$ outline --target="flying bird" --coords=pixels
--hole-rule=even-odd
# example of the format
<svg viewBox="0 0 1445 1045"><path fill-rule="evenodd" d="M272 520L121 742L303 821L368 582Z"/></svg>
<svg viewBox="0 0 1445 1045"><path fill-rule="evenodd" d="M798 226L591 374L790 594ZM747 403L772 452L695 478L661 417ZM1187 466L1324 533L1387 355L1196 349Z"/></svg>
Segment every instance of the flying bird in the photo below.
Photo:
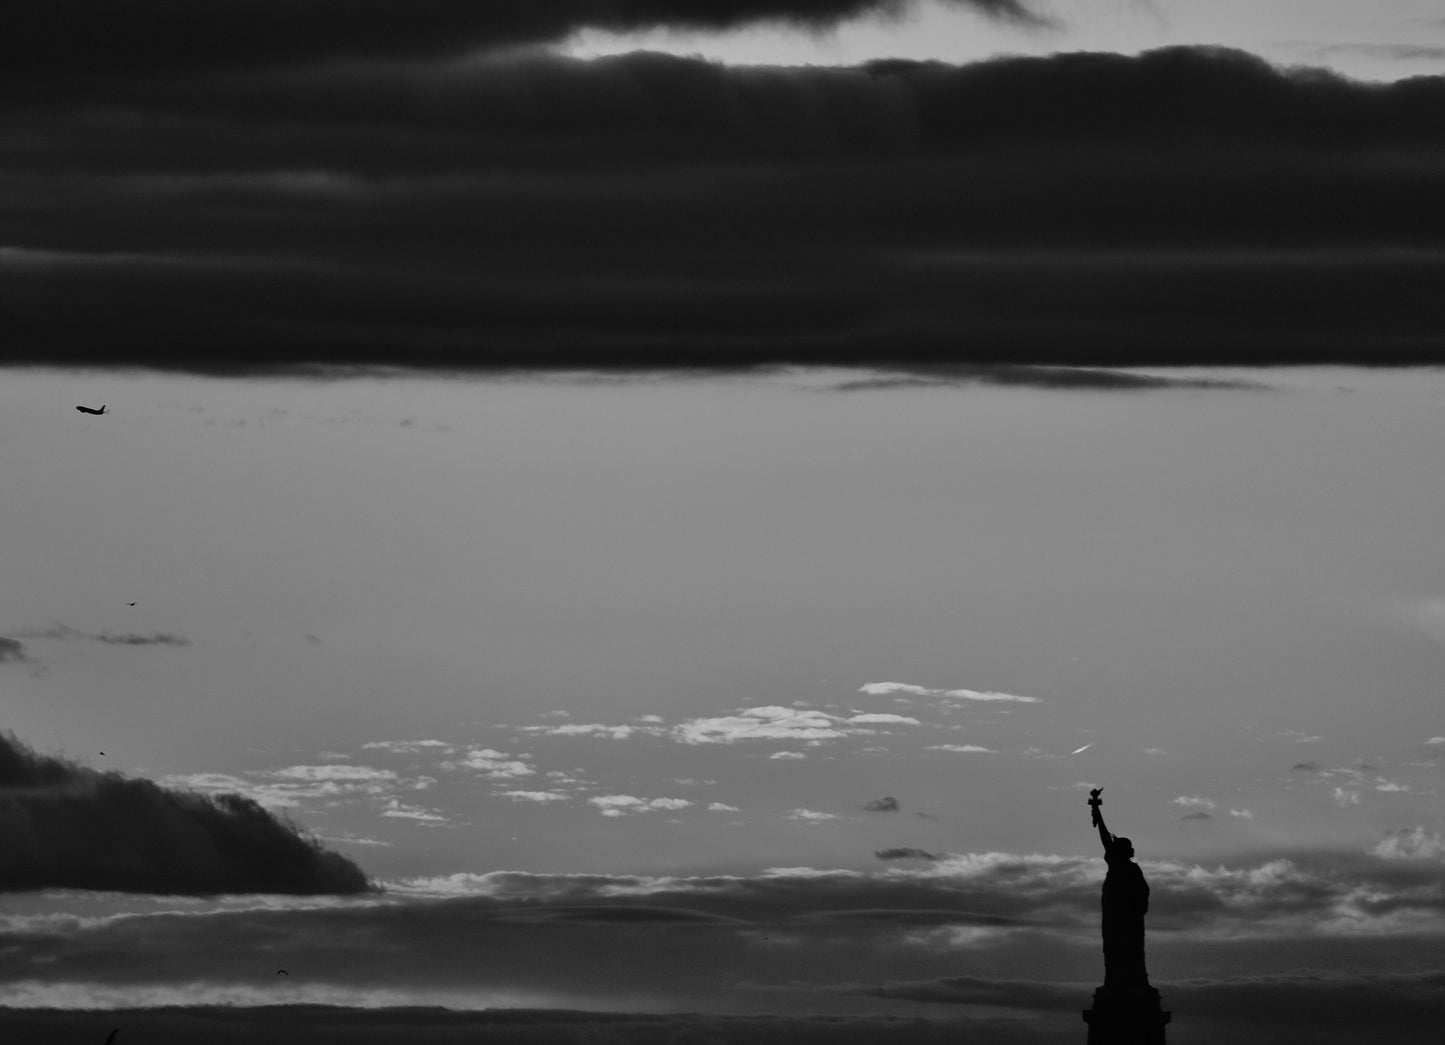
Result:
<svg viewBox="0 0 1445 1045"><path fill-rule="evenodd" d="M283 969L277 970L276 975L285 975L289 977L289 973Z"/></svg>
<svg viewBox="0 0 1445 1045"><path fill-rule="evenodd" d="M76 409L80 412L93 415L102 415L107 412L105 403L101 408L95 409L77 405Z"/></svg>

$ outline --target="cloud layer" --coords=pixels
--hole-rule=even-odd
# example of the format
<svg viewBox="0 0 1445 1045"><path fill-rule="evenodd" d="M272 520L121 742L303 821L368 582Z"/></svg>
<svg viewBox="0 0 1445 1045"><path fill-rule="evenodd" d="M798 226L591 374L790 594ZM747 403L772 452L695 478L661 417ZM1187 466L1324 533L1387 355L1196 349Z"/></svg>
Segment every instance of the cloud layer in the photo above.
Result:
<svg viewBox="0 0 1445 1045"><path fill-rule="evenodd" d="M357 893L369 889L367 878L353 862L307 838L250 799L232 793L207 796L194 792L163 788L150 781L95 771L57 757L39 755L10 734L0 735L0 890L63 888L186 894L234 892L317 893Z"/></svg>
<svg viewBox="0 0 1445 1045"><path fill-rule="evenodd" d="M0 21L0 64L11 70L153 74L161 71L217 68L260 68L341 58L427 58L519 44L559 42L583 27L628 32L659 28L726 30L752 22L773 21L819 30L859 16L900 15L913 6L913 0L610 0L604 4L588 0L488 0L484 3L427 0L211 0L202 6L182 0L136 0L121 7L104 0L11 0ZM951 5L1026 24L1040 21L1023 0L947 0Z"/></svg>
<svg viewBox="0 0 1445 1045"><path fill-rule="evenodd" d="M1445 273L1445 217L1436 205L1445 77L1369 86L1311 70L1280 71L1242 52L1179 47L1132 57L1096 53L1001 59L965 66L888 60L850 68L743 68L643 52L583 62L540 53L501 53L463 62L362 60L186 69L160 63L144 76L12 68L0 112L6 240L0 247L0 362L131 363L219 372L307 364L397 364L438 367L740 365L791 362L944 364L1077 366L1314 361L1406 362L1445 359L1437 285ZM695 4L698 18L768 17L786 3ZM787 9L821 20L868 4L820 3ZM218 21L186 49L231 47ZM346 31L385 37L389 7ZM278 33L278 49L310 47L317 34ZM57 18L75 6L37 2L21 9ZM228 12L280 11L283 5L233 3ZM70 62L84 59L86 40L66 38ZM46 51L27 41L25 62Z"/></svg>
<svg viewBox="0 0 1445 1045"><path fill-rule="evenodd" d="M392 882L387 893L355 898L295 899L259 904L244 896L189 905L183 918L162 898L138 898L123 913L79 916L65 896L8 909L0 924L9 950L0 978L0 997L16 1003L112 1006L170 1002L251 1004L275 998L277 954L291 972L285 1000L318 1004L660 1008L847 1014L860 1005L916 1020L934 1005L967 1004L1004 1014L1032 1014L1044 1040L1077 1040L1078 1014L1099 978L1098 907L1103 861L1066 855L975 853L947 856L902 848L877 855L910 863L874 873L807 868L778 869L757 875L659 876L494 872ZM1220 1040L1245 1008L1271 1027L1310 1027L1299 1040L1329 1040L1344 1020L1357 1037L1374 1004L1394 1001L1412 1042L1440 1003L1441 863L1319 851L1230 866L1145 862L1152 890L1148 946L1154 978L1181 1025ZM721 1040L756 1041L734 1028ZM1002 1039L975 1027L979 1041Z"/></svg>

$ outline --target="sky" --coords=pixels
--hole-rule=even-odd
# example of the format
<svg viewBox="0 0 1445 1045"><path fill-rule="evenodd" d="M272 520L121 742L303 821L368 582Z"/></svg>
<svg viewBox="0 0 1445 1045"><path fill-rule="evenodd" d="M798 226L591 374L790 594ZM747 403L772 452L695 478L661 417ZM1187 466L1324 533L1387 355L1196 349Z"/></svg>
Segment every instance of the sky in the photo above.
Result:
<svg viewBox="0 0 1445 1045"><path fill-rule="evenodd" d="M640 1042L1073 1041L1101 971L1097 905L1105 867L1084 799L1101 785L1109 828L1132 839L1152 891L1147 956L1176 1041L1358 1041L1385 1010L1402 1040L1432 1041L1445 1005L1442 658L1445 574L1437 553L1445 411L1445 211L1439 206L1445 22L1431 4L776 0L515 3L17 0L0 13L0 806L0 1005L23 1041L126 1039Z"/></svg>

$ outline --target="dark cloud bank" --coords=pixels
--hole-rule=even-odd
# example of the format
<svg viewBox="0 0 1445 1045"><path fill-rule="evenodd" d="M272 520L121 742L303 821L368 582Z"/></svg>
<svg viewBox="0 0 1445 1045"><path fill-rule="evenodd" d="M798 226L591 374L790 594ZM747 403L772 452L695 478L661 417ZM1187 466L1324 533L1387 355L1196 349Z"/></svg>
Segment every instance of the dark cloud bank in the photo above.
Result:
<svg viewBox="0 0 1445 1045"><path fill-rule="evenodd" d="M0 734L0 891L66 888L181 894L273 892L299 894L364 892L370 888L366 877L351 860L319 846L251 800L238 795L209 796L161 787L150 781L95 771L64 759L36 753L10 734Z"/></svg>
<svg viewBox="0 0 1445 1045"><path fill-rule="evenodd" d="M436 880L415 895L416 882L362 898L176 912L155 907L109 919L5 914L0 988L21 995L132 997L163 986L195 998L195 1008L92 1013L0 1012L11 1041L76 1040L120 1022L145 1041L429 1041L697 1043L691 1034L715 1042L1077 1042L1082 1030L1079 1015L1101 973L1097 921L1102 862L1078 857L996 854L951 857L949 868L882 872L777 871L750 876L666 877L498 872ZM1175 1016L1171 1042L1342 1043L1375 1040L1434 1042L1445 997L1438 927L1445 866L1437 861L1317 852L1231 868L1151 862L1150 966ZM440 991L456 1008L480 1008L500 997L549 997L559 1009L655 1009L651 1015L552 1011L370 1011L309 1006L226 1011L215 1004L264 989L304 1002L310 989L362 998L387 992ZM283 957L290 975L282 989L273 974Z"/></svg>
<svg viewBox="0 0 1445 1045"><path fill-rule="evenodd" d="M443 61L426 19L286 35L270 50L241 33L196 50L105 39L92 22L77 56L101 47L108 60L59 59L60 15L82 5L34 2L6 8L46 22L23 48L10 33L0 117L0 362L136 364L216 372L305 364L406 365L443 368L709 366L803 363L1094 366L1302 362L1413 363L1445 361L1444 76L1367 85L1308 68L1282 72L1243 52L1206 48L1002 59L965 66L888 59L853 68L734 67L644 52L583 62L530 50ZM683 4L696 25L793 12L819 23L875 4ZM511 11L522 21L553 5L446 5L437 11ZM236 2L225 11L312 11L336 6ZM654 21L662 4L584 6ZM551 39L557 34L465 36L456 40Z"/></svg>
<svg viewBox="0 0 1445 1045"><path fill-rule="evenodd" d="M913 0L489 0L212 0L199 4L185 0L9 0L0 14L0 62L9 69L71 72L101 70L138 74L193 68L260 68L338 58L431 58L508 45L560 42L579 29L593 28L625 33L661 27L690 30L726 30L761 21L821 30L861 16L898 16L915 6ZM946 4L1007 21L1033 25L1044 21L1025 0L945 0Z"/></svg>
<svg viewBox="0 0 1445 1045"><path fill-rule="evenodd" d="M1019 1020L931 1020L918 1017L815 1016L811 1017L624 1014L589 1012L504 1010L482 1013L427 1009L359 1010L317 1005L233 1010L217 1007L76 1014L56 1011L1 1010L13 1045L45 1045L60 1040L89 1041L120 1024L129 1036L150 1045L179 1045L202 1041L226 1045L234 1043L315 1043L447 1045L485 1041L490 1045L812 1045L950 1045L965 1040L1001 1045L1062 1045L1072 1037L1031 1027Z"/></svg>

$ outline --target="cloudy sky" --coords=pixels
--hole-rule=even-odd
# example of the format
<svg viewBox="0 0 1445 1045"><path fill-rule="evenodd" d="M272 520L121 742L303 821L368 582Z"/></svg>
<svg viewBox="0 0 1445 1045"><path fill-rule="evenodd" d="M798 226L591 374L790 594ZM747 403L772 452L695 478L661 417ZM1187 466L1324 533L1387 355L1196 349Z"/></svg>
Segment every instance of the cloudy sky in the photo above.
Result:
<svg viewBox="0 0 1445 1045"><path fill-rule="evenodd" d="M555 3L18 0L0 14L0 875L0 997L27 1042L125 1027L149 1040L326 1040L325 1011L272 1005L429 1006L355 1032L442 1041L486 1026L497 1041L651 1042L1073 1040L1099 976L1098 891L1104 870L1084 799L1102 784L1109 827L1132 838L1151 886L1149 962L1180 1041L1358 1041L1371 1012L1424 1042L1445 1008L1445 822L1438 811L1445 742L1438 681L1445 649L1443 312L1445 21L1431 3L769 0Z"/></svg>

